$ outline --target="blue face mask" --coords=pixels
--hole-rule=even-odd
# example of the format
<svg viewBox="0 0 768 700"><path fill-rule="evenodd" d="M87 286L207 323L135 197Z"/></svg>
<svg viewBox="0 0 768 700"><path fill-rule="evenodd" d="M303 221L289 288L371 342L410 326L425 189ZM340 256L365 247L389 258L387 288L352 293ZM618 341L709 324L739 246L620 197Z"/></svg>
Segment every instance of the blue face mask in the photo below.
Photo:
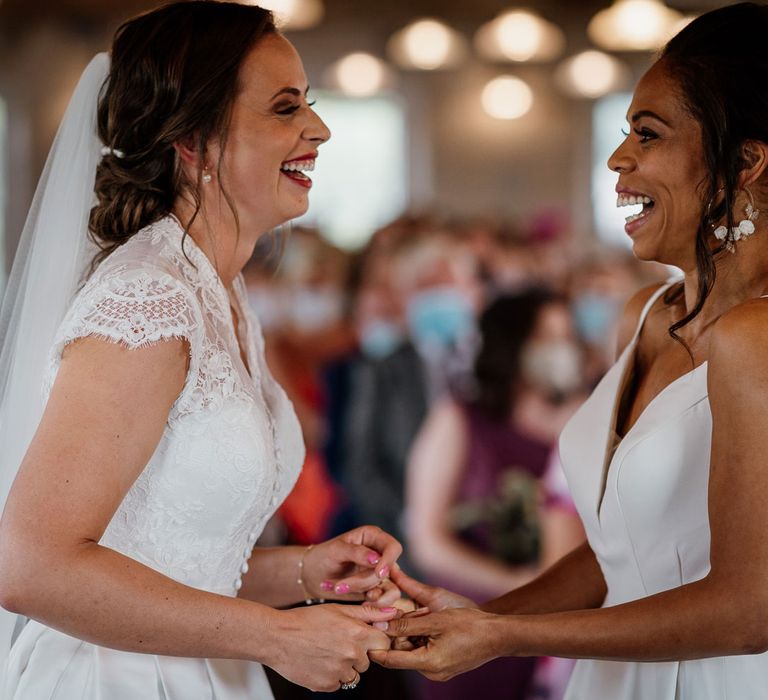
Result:
<svg viewBox="0 0 768 700"><path fill-rule="evenodd" d="M418 293L409 301L406 309L408 326L414 340L418 344L448 346L454 344L471 331L474 323L473 310L467 298L452 286L434 288Z"/></svg>
<svg viewBox="0 0 768 700"><path fill-rule="evenodd" d="M366 324L360 332L360 349L365 356L374 359L381 359L393 353L403 342L403 332L397 324L384 320L379 319Z"/></svg>
<svg viewBox="0 0 768 700"><path fill-rule="evenodd" d="M606 341L620 313L619 303L615 300L608 297L593 293L585 293L578 297L573 304L574 322L579 336L585 341L592 344L598 344Z"/></svg>

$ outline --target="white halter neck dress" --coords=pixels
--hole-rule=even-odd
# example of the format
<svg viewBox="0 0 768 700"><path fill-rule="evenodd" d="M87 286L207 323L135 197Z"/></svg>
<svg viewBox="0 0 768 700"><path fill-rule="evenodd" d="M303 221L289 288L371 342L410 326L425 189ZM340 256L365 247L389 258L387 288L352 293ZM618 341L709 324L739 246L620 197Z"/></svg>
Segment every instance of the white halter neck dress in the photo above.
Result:
<svg viewBox="0 0 768 700"><path fill-rule="evenodd" d="M93 334L134 348L176 336L186 338L190 347L190 365L184 388L172 407L158 447L115 513L100 542L186 585L227 596L236 596L253 547L266 522L295 484L304 456L302 434L292 406L265 364L263 339L256 319L249 313L242 278L235 279L233 294L239 316L240 345L235 336L230 296L204 253L183 232L175 218L169 216L140 231L100 265L74 300L58 332L46 384L48 392L57 372L63 346L77 338ZM273 697L262 666L241 660L182 658L119 651L87 643L33 621L26 626L12 648L4 700L266 700ZM248 370L241 359L240 344L245 349Z"/></svg>
<svg viewBox="0 0 768 700"><path fill-rule="evenodd" d="M608 588L604 608L645 597L701 579L709 572L708 484L712 422L707 393L707 362L703 363L671 383L651 401L624 437L614 444L617 406L626 373L631 371L639 334L650 308L670 285L662 286L646 304L633 339L562 433L559 445L563 467L590 544L601 567ZM565 700L766 700L768 696L768 654L711 658L678 662L648 663L578 660L571 679Z"/></svg>

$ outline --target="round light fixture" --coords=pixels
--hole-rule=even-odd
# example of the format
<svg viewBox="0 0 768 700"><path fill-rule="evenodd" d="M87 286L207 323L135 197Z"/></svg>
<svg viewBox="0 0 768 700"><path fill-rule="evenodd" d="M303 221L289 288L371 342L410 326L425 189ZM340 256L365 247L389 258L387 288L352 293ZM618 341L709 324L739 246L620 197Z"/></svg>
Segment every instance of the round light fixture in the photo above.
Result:
<svg viewBox="0 0 768 700"><path fill-rule="evenodd" d="M394 34L388 44L388 52L401 67L422 70L434 70L456 66L465 55L465 43L462 36L442 22L431 18L425 18L411 23Z"/></svg>
<svg viewBox="0 0 768 700"><path fill-rule="evenodd" d="M656 50L668 40L683 17L681 13L671 9L659 0L616 0L611 7L599 12L593 17L588 26L588 34L597 45L609 50L629 51Z"/></svg>
<svg viewBox="0 0 768 700"><path fill-rule="evenodd" d="M347 55L331 66L330 71L331 82L345 94L358 97L371 96L381 91L387 84L390 76L386 64L378 58L365 52L356 52Z"/></svg>
<svg viewBox="0 0 768 700"><path fill-rule="evenodd" d="M558 67L555 73L556 80L560 87L570 96L594 99L627 86L631 75L629 68L623 63L614 57L602 52L594 50L588 50L571 57L562 62Z"/></svg>
<svg viewBox="0 0 768 700"><path fill-rule="evenodd" d="M276 22L280 29L287 30L301 30L313 27L320 23L324 14L324 6L322 0L247 0L249 4L257 5L274 13Z"/></svg>
<svg viewBox="0 0 768 700"><path fill-rule="evenodd" d="M490 81L483 90L481 100L487 114L497 119L512 120L521 117L529 111L533 103L533 94L529 86L522 80L516 77L508 75L502 75Z"/></svg>
<svg viewBox="0 0 768 700"><path fill-rule="evenodd" d="M545 20L538 15L528 10L518 9L504 12L491 21L480 27L475 36L476 49L486 58L495 61L517 62L534 61L545 61L555 59L561 54L565 44L564 34L557 26Z"/></svg>

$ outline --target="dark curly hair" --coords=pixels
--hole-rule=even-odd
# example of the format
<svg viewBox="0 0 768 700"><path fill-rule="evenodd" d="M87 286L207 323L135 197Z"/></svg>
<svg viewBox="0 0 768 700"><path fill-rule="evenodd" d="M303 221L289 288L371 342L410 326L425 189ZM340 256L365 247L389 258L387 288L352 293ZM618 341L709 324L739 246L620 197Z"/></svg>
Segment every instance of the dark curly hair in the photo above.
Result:
<svg viewBox="0 0 768 700"><path fill-rule="evenodd" d="M186 189L197 205L192 221L200 208L199 190L202 180L202 167L198 168L197 182L190 182L185 178L174 148L176 142L194 143L202 154L212 137L216 137L223 147L226 142L232 106L238 90L238 76L243 59L261 38L276 31L272 13L257 7L213 0L187 0L166 5L125 22L116 31L111 51L111 68L98 104L98 132L102 142L121 153L106 154L97 168L95 186L98 203L90 212L89 233L100 249L93 262L95 266L142 228L168 214L178 194ZM226 191L221 191L235 214L234 206Z"/></svg>
<svg viewBox="0 0 768 700"><path fill-rule="evenodd" d="M689 313L670 327L670 336L679 341L676 332L699 314L715 283L716 271L715 261L725 246L711 247L714 224L723 219L729 230L735 226L734 202L738 192L738 179L742 170L749 165L745 157L744 144L751 140L768 143L768 94L763 86L768 82L768 5L746 2L721 8L700 16L669 41L659 57L669 74L678 84L684 105L701 127L705 161L710 175L703 184L701 217L696 242L697 269L699 278L697 303ZM665 302L672 303L683 294L682 285L676 285L665 295Z"/></svg>

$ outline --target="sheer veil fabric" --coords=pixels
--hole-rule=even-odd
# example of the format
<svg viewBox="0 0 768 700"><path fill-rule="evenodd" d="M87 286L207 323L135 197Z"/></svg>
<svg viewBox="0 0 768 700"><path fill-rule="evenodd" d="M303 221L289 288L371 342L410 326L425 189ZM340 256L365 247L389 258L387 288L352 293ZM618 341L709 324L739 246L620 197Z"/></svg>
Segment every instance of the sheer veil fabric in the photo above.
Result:
<svg viewBox="0 0 768 700"><path fill-rule="evenodd" d="M102 144L97 135L96 116L98 98L108 76L110 60L105 52L94 57L82 75L59 128L36 191L22 234L0 313L0 507L4 508L9 490L43 413L42 385L50 350L57 330L97 248L87 235L89 212L95 202L94 185L96 168L101 156ZM8 656L19 617L0 608L0 688L4 688Z"/></svg>

